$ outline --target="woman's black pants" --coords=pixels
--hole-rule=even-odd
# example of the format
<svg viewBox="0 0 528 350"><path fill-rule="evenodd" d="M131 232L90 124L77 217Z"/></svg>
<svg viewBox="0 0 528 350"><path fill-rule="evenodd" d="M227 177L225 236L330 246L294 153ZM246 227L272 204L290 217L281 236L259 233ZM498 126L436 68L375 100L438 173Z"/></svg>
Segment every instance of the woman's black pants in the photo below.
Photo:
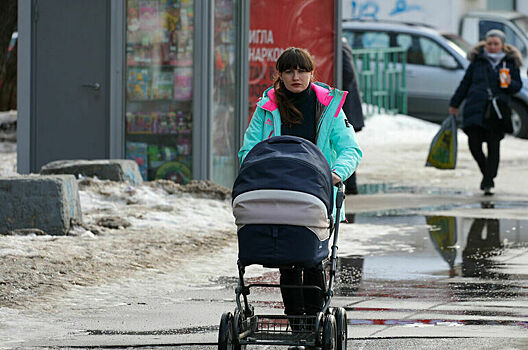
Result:
<svg viewBox="0 0 528 350"><path fill-rule="evenodd" d="M472 127L464 130L468 137L468 141L470 152L477 163L483 177L480 187L482 189L494 187L494 179L497 175L500 157L500 142L504 135L503 133L478 127ZM487 143L487 155L484 154L483 149L483 143Z"/></svg>
<svg viewBox="0 0 528 350"><path fill-rule="evenodd" d="M289 288L281 288L281 292L285 309L285 315L303 315L301 314L313 315L321 311L324 304L324 295L320 291L313 289ZM280 269L280 285L311 285L319 287L323 292L325 289L325 284L324 273L322 263L306 268L299 267L283 268Z"/></svg>

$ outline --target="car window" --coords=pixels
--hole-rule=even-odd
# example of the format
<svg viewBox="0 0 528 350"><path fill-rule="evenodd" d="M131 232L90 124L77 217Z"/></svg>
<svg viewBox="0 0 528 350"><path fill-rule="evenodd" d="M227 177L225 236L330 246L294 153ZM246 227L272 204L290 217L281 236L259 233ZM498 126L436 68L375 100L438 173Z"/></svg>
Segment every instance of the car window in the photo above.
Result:
<svg viewBox="0 0 528 350"><path fill-rule="evenodd" d="M396 45L404 48L407 52L407 63L412 64L425 65L425 60L421 46L418 37L407 34L399 33L396 37Z"/></svg>
<svg viewBox="0 0 528 350"><path fill-rule="evenodd" d="M513 20L511 21L519 28L527 35L528 35L528 17L524 16Z"/></svg>
<svg viewBox="0 0 528 350"><path fill-rule="evenodd" d="M425 37L420 37L419 40L420 44L423 54L425 62L425 65L430 66L440 66L440 62L442 61L442 58L451 56L452 55L437 43L430 39Z"/></svg>
<svg viewBox="0 0 528 350"><path fill-rule="evenodd" d="M397 34L396 39L397 46L403 47L405 49L409 49L412 43L412 39L410 35L406 34Z"/></svg>
<svg viewBox="0 0 528 350"><path fill-rule="evenodd" d="M506 42L516 47L521 52L523 56L526 56L527 50L522 40L513 30L510 26L505 26L505 30L504 31L506 35Z"/></svg>
<svg viewBox="0 0 528 350"><path fill-rule="evenodd" d="M495 21L485 20L481 20L479 23L479 40L485 40L486 36L486 34L489 30L496 29L500 29L498 30L504 31L504 27L505 27L504 23L499 22Z"/></svg>
<svg viewBox="0 0 528 350"><path fill-rule="evenodd" d="M465 40L459 36L454 34L448 33L443 33L442 35L447 41L448 45L449 45L457 51L461 55L465 57L468 51L469 52L470 51L472 46Z"/></svg>
<svg viewBox="0 0 528 350"><path fill-rule="evenodd" d="M375 31L356 32L348 30L344 30L343 34L353 49L357 49L384 48L389 48L389 37L388 33Z"/></svg>
<svg viewBox="0 0 528 350"><path fill-rule="evenodd" d="M365 32L363 36L363 46L366 48L388 48L389 46L389 37L388 33L382 32Z"/></svg>
<svg viewBox="0 0 528 350"><path fill-rule="evenodd" d="M359 36L361 34L348 30L343 30L343 35L347 41L350 46L357 49L359 48L361 48L354 45L354 38Z"/></svg>

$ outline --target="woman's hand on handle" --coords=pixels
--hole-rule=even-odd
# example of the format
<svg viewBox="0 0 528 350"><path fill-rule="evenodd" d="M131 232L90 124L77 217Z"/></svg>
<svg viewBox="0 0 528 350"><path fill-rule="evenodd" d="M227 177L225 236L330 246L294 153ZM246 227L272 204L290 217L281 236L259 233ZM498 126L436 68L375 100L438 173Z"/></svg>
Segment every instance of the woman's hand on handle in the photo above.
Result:
<svg viewBox="0 0 528 350"><path fill-rule="evenodd" d="M452 115L456 116L457 115L457 111L458 109L454 107L451 107L450 105L449 110L449 114Z"/></svg>
<svg viewBox="0 0 528 350"><path fill-rule="evenodd" d="M335 185L342 181L340 177L336 174L332 172L332 177L333 185Z"/></svg>

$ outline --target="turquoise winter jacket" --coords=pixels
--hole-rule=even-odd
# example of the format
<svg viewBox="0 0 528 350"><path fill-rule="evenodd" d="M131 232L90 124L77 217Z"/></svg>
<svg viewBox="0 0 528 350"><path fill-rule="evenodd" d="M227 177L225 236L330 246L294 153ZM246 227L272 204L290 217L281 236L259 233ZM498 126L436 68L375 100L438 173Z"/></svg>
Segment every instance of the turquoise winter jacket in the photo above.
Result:
<svg viewBox="0 0 528 350"><path fill-rule="evenodd" d="M321 150L330 165L330 169L344 181L356 170L362 157L362 152L357 142L355 133L341 108L345 100L347 92L332 88L325 84L317 82L310 85L316 94L317 99L316 118L318 125L316 132L316 144ZM258 143L270 137L281 135L281 118L275 99L275 90L271 87L264 92L262 97L259 101L245 134L243 145L238 154L240 164L242 164L248 152ZM340 216L344 220L344 204ZM334 198L338 189L334 188Z"/></svg>

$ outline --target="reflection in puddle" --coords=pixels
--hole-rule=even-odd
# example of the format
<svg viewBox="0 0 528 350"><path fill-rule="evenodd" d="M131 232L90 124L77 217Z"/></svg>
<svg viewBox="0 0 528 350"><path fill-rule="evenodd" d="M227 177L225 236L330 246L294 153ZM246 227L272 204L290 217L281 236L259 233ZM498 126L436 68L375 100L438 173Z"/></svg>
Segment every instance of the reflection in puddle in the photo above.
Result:
<svg viewBox="0 0 528 350"><path fill-rule="evenodd" d="M449 267L449 273L450 277L455 277L455 267L454 267L457 254L456 244L457 238L456 221L454 217L436 216L426 216L426 223L431 226L429 233L433 245L440 255L447 263Z"/></svg>
<svg viewBox="0 0 528 350"><path fill-rule="evenodd" d="M336 294L347 296L380 296L392 287L396 287L393 296L402 298L440 294L451 300L488 299L498 298L505 299L528 296L528 290L526 283L528 276L526 269L528 261L525 257L528 250L528 220L500 219L410 215L402 216L374 216L358 214L348 217L349 221L361 224L388 225L396 227L402 222L415 223L420 220L424 223L422 231L418 230L412 235L400 235L396 243L405 241L415 249L411 252L403 252L395 248L391 251L377 252L372 255L339 257L336 290ZM377 240L381 245L387 239L395 240L393 236L389 237L372 238L368 243L375 248ZM497 204L490 201L479 204L483 208L497 208ZM447 278L452 279L438 285L430 283Z"/></svg>
<svg viewBox="0 0 528 350"><path fill-rule="evenodd" d="M477 277L486 278L505 279L506 275L494 271L499 265L491 258L502 254L503 245L500 239L499 219L475 219L471 225L467 239L467 242L462 254L462 275L465 277Z"/></svg>

